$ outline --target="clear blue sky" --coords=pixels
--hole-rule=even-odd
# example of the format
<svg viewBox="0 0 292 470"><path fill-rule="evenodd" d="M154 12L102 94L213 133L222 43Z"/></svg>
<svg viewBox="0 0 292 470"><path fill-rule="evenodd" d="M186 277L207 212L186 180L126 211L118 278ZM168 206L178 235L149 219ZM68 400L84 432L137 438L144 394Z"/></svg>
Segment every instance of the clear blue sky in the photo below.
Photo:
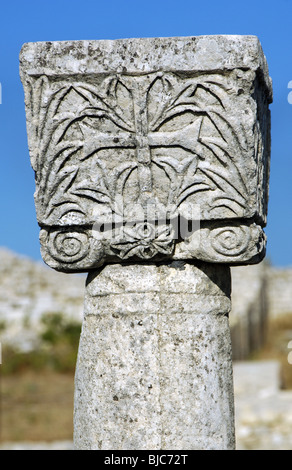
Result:
<svg viewBox="0 0 292 470"><path fill-rule="evenodd" d="M292 105L288 103L288 84L292 79L292 0L247 0L240 2L225 0L145 0L53 0L47 1L37 0L13 0L0 2L0 80L2 87L2 102L0 106L1 212L0 245L35 259L40 259L38 235L39 231L36 221L33 197L34 189L34 175L30 166L27 143L22 85L19 78L18 65L19 52L23 43L34 41L72 40L85 39L110 39L136 37L183 36L213 34L249 34L258 36L267 59L274 86L274 102L271 106L272 116L272 154L268 224L266 231L268 238L267 255L274 266L292 266L291 234L292 230L291 204L292 168Z"/></svg>

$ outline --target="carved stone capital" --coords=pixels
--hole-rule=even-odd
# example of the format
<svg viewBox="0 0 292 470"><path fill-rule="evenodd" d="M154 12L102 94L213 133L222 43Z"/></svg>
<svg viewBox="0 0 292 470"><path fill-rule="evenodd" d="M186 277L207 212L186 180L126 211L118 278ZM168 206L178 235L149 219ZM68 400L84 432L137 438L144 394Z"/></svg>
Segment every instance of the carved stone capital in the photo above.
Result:
<svg viewBox="0 0 292 470"><path fill-rule="evenodd" d="M40 240L43 258L48 265L60 271L87 271L108 262L115 263L130 260L197 259L216 263L245 264L261 261L265 253L265 236L262 230L266 223L268 192L270 145L270 119L268 105L273 99L266 61L257 38L252 36L203 36L199 37L29 43L24 45L20 57L20 70L25 92L28 138L32 165L36 174L36 189L35 198L38 222L41 228Z"/></svg>

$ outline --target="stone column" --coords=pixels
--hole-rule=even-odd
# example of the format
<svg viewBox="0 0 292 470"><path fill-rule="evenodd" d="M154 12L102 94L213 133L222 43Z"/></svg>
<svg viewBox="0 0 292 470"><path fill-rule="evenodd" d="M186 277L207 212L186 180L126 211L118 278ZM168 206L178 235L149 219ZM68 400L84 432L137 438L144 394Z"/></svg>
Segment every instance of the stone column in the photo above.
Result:
<svg viewBox="0 0 292 470"><path fill-rule="evenodd" d="M228 316L230 308L230 275L228 266L216 266L206 263L191 263L173 260L170 264L150 264L108 265L100 271L92 273L88 278L85 306L85 314L79 350L76 378L75 407L75 444L78 449L232 449L234 444L232 363Z"/></svg>
<svg viewBox="0 0 292 470"><path fill-rule="evenodd" d="M230 308L230 266L257 263L264 258L270 151L270 122L268 105L273 99L266 61L257 38L252 36L203 36L198 37L31 43L23 46L20 57L22 82L24 86L29 147L32 165L36 173L36 206L43 260L52 268L66 272L89 272L86 288L85 310L76 371L74 427L76 449L234 449L232 366L228 315Z"/></svg>

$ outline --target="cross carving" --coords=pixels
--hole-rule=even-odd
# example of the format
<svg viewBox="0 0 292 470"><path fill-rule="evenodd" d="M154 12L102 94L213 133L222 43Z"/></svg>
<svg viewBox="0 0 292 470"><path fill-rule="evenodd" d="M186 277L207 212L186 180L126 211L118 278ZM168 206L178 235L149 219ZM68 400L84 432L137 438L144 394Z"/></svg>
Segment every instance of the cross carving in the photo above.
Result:
<svg viewBox="0 0 292 470"><path fill-rule="evenodd" d="M192 154L192 160L198 155L202 155L202 146L199 140L199 136L203 117L198 117L191 124L187 125L182 129L174 131L153 131L149 130L149 126L147 112L147 94L145 88L141 87L134 87L131 91L133 95L134 109L134 126L133 130L116 132L116 134L111 132L101 132L97 131L93 138L92 131L87 126L80 123L84 137L83 151L84 159L96 152L103 149L116 148L136 149L136 158L137 162L140 193L140 198L143 203L152 195L152 186L151 165L152 161L151 152L151 148L175 147L184 149ZM176 170L179 175L183 170L184 166L180 165L178 160Z"/></svg>
<svg viewBox="0 0 292 470"><path fill-rule="evenodd" d="M269 166L269 116L268 107L272 94L264 56L259 58L259 45L254 38L245 38L241 48L234 48L234 37L205 39L181 39L138 40L107 42L75 42L71 44L25 44L21 57L21 74L24 85L30 155L36 178L35 200L44 256L50 265L68 270L91 268L102 262L124 259L133 253L144 258L158 252L176 260L183 257L208 261L243 263L262 255L265 241L262 229L266 222ZM186 244L183 237L174 240L168 226L177 219L178 225L200 219L203 223L198 232L202 241L198 250ZM113 219L119 240L114 247L103 234L98 242L92 235L92 228L99 222L105 228ZM241 53L247 43L252 58ZM223 52L213 57L214 43ZM211 44L210 53L203 53L207 44Z"/></svg>

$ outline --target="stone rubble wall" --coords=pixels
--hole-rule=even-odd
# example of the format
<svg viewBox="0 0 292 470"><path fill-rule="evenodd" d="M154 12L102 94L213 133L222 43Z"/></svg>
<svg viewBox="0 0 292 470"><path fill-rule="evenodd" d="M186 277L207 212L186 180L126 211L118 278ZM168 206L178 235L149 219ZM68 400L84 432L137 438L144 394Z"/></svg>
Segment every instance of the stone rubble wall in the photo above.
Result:
<svg viewBox="0 0 292 470"><path fill-rule="evenodd" d="M282 269L271 267L268 271L267 275L267 279L269 287L267 294L269 305L270 318L274 319L292 313L292 269L288 268Z"/></svg>
<svg viewBox="0 0 292 470"><path fill-rule="evenodd" d="M82 321L83 310L85 277L81 275L74 275L68 276L62 273L54 272L42 262L35 262L28 258L17 255L7 250L0 249L0 342L9 343L21 350L30 350L37 346L38 339L41 327L40 320L43 315L49 313L62 313L71 319Z"/></svg>
<svg viewBox="0 0 292 470"><path fill-rule="evenodd" d="M232 279L232 310L230 316L230 322L233 352L233 360L242 360L247 358L251 352L260 348L263 344L265 340L269 309L267 294L268 290L267 281L267 267L265 263L261 263L257 265L234 267L231 269Z"/></svg>
<svg viewBox="0 0 292 470"><path fill-rule="evenodd" d="M276 267L271 267L265 262L256 265L237 267L232 268L232 311L230 315L230 320L233 348L233 360L240 360L247 359L250 353L258 349L263 345L266 335L268 321L273 320L288 315L292 315L292 268L281 269Z"/></svg>

